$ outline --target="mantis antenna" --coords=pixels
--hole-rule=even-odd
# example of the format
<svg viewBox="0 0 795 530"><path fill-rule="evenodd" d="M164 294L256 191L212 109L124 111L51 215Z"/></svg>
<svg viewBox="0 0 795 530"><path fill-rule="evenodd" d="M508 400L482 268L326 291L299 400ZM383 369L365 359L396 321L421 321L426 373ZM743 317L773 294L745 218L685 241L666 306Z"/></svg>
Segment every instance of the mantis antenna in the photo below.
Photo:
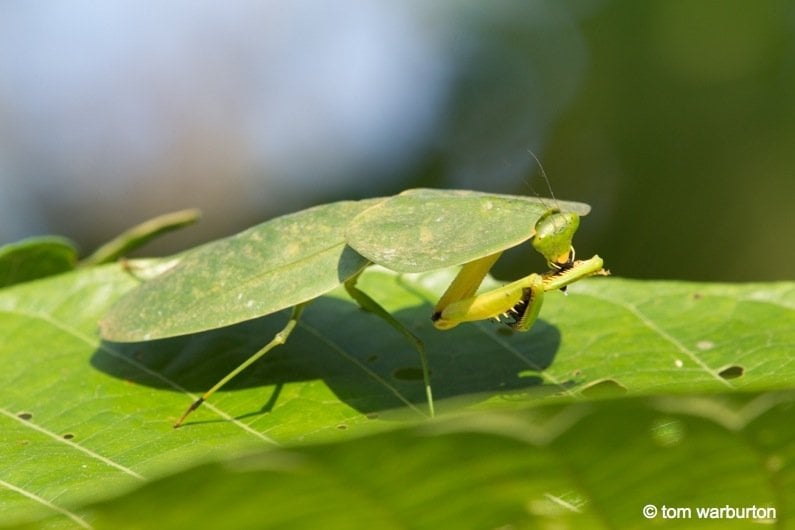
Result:
<svg viewBox="0 0 795 530"><path fill-rule="evenodd" d="M534 159L536 161L539 168L542 176L546 184L549 191L551 197L556 204L558 202L556 198L552 189L550 181L546 172L542 164L539 159L536 155L532 150L528 148L528 152Z"/></svg>

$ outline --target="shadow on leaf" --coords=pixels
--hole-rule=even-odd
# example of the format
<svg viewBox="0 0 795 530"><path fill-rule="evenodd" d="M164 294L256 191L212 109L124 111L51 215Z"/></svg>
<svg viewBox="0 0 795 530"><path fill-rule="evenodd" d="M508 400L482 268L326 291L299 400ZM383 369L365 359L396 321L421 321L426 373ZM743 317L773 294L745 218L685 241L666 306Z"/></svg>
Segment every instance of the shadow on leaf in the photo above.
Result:
<svg viewBox="0 0 795 530"><path fill-rule="evenodd" d="M418 353L393 329L377 317L362 310L349 301L327 296L316 300L307 308L300 323L286 344L275 349L228 384L221 392L250 387L273 387L263 390L263 408L250 414L265 413L278 406L279 395L284 385L322 380L339 399L364 414L412 406L425 411L425 398ZM520 394L532 389L534 393L558 393L566 383L546 384L541 374L553 362L560 343L560 334L557 328L540 319L529 333L515 333L497 323L485 322L462 325L450 331L440 332L434 329L429 318L432 309L427 304L396 311L395 316L424 341L430 365L433 392L436 400L455 398L455 406L480 401L494 395ZM289 312L283 312L227 327L187 336L137 343L103 342L90 359L96 369L115 377L151 387L204 392L270 340L285 325Z"/></svg>

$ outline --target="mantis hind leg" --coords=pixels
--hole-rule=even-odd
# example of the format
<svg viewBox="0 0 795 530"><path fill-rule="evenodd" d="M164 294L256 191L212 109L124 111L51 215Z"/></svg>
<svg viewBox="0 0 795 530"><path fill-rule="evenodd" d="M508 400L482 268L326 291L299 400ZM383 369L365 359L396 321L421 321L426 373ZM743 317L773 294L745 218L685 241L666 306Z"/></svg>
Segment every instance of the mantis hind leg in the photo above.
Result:
<svg viewBox="0 0 795 530"><path fill-rule="evenodd" d="M358 304L363 309L379 317L404 336L404 337L419 354L427 403L430 417L434 417L435 411L430 381L430 372L423 342L390 313L366 293L358 288L356 284L361 273L360 272L343 283L348 293Z"/></svg>
<svg viewBox="0 0 795 530"><path fill-rule="evenodd" d="M191 405L174 424L174 428L181 426L189 414L195 410L212 395L239 374L274 348L285 343L297 324L304 309L308 304L308 302L295 306L292 310L291 316L284 328L276 334L270 342L251 356L223 378L194 402Z"/></svg>

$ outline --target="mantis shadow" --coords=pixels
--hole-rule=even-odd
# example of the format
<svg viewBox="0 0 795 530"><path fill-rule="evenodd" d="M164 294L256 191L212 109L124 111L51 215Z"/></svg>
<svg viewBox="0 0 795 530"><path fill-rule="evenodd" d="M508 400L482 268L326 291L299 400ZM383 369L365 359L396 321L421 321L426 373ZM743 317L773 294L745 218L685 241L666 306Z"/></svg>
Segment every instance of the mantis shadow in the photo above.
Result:
<svg viewBox="0 0 795 530"><path fill-rule="evenodd" d="M263 394L263 408L252 413L265 413L277 406L284 385L321 380L343 402L365 414L411 406L425 410L426 400L418 354L403 337L379 318L362 310L351 301L324 295L309 306L286 344L275 349L230 382L222 391L254 387L273 387ZM436 331L430 320L431 308L427 303L395 312L395 316L424 341L430 366L432 387L437 406L444 410L483 400L496 395L509 399L523 398L529 392L539 394L560 392L565 383L552 385L545 382L542 374L553 362L560 343L560 330L540 319L528 333L515 333L502 326L488 322L462 325L446 332ZM186 336L139 343L103 342L90 359L93 367L116 378L151 387L202 393L268 342L285 325L289 312L285 311L235 325Z"/></svg>

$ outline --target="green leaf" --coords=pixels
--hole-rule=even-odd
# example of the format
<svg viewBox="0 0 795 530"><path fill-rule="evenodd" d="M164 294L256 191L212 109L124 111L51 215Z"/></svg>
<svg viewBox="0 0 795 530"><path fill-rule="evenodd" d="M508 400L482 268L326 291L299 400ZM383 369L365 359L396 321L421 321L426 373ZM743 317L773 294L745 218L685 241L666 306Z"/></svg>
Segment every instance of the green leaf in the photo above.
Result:
<svg viewBox="0 0 795 530"><path fill-rule="evenodd" d="M795 504L795 430L786 427L795 411L795 392L740 396L736 399L676 398L636 399L525 409L507 413L469 415L346 441L271 450L205 464L152 482L118 498L84 508L78 517L100 528L193 528L197 527L297 529L310 528L440 529L523 528L641 528L653 519L669 528L757 528L760 522L778 522L782 527L793 520L790 510ZM698 509L732 509L733 518L698 520ZM653 509L655 515L644 517L643 510ZM141 518L155 505L151 517Z"/></svg>
<svg viewBox="0 0 795 530"><path fill-rule="evenodd" d="M27 239L0 247L0 288L57 274L74 269L77 262L77 250L72 242L64 238L53 236L41 236Z"/></svg>
<svg viewBox="0 0 795 530"><path fill-rule="evenodd" d="M66 272L74 269L78 263L78 254L74 243L65 238L54 236L38 236L0 247L0 288ZM91 266L111 262L163 233L191 224L198 219L198 211L190 209L162 215L131 228L98 249L90 256L82 261L80 265Z"/></svg>
<svg viewBox="0 0 795 530"><path fill-rule="evenodd" d="M649 497L648 502L687 502L673 493L676 485L719 484L718 491L746 491L746 503L768 503L770 490L781 497L779 509L792 505L792 467L791 426L778 415L764 416L751 435L782 450L769 458L749 443L743 422L700 421L697 407L681 419L683 428L670 428L658 416L659 401L631 401L643 394L727 393L790 388L795 377L794 283L715 285L596 278L571 285L568 296L549 292L539 321L528 334L512 334L491 323L465 324L445 333L434 330L429 319L435 297L443 291L455 271L400 276L377 269L365 272L359 285L425 341L432 372L433 389L442 418L466 411L479 413L473 424L485 425L518 408L520 427L557 441L555 423L539 422L527 406L550 402L548 415L566 419L567 403L588 401L574 416L594 409L593 421L577 420L566 448L549 454L537 444L504 447L517 436L488 433L478 454L530 455L527 465L516 456L500 460L469 458L471 433L457 433L448 457L448 442L428 426L391 435L396 426L425 423L423 390L417 356L395 330L355 306L340 288L312 303L288 344L273 351L197 410L177 431L170 425L192 400L271 338L288 317L283 313L195 335L142 343L120 344L99 341L96 324L110 306L138 283L115 264L81 270L0 290L0 433L0 525L54 515L53 527L75 527L75 518L114 517L113 513L84 508L85 504L146 484L172 471L262 448L332 442L329 455L340 454L340 463L363 455L350 476L360 503L377 515L402 510L403 504L381 504L394 490L368 494L379 477L357 478L369 470L387 479L416 460L419 468L394 483L416 502L417 521L447 521L470 503L488 514L503 513L498 495L468 497L467 476L505 472L505 505L515 506L512 488L539 493L553 504L589 502L584 520L562 512L563 521L618 520L630 507L605 509L632 489L664 488L670 496ZM638 420L655 417L663 441L692 432L696 446L676 458L649 462L642 480L634 482ZM441 502L426 515L420 497L446 494L449 485L460 484L460 500L445 513ZM197 500L213 481L195 482L182 492L204 516ZM613 404L588 397L595 389L626 391ZM287 502L253 507L290 516ZM324 487L314 475L296 502ZM371 452L354 440L381 431L375 441ZM548 510L529 497L515 510ZM195 470L201 478L229 469L226 465ZM771 477L766 489L757 486L769 467L783 473ZM639 505L633 508L631 525L642 525ZM324 473L331 486L345 475ZM727 494L710 498L734 503L737 497ZM728 475L710 475L721 463ZM575 444L583 446L570 457L564 457ZM238 491L241 498L255 493L250 488ZM319 451L310 449L310 468ZM758 457L749 476L750 456ZM696 463L682 464L686 454Z"/></svg>

